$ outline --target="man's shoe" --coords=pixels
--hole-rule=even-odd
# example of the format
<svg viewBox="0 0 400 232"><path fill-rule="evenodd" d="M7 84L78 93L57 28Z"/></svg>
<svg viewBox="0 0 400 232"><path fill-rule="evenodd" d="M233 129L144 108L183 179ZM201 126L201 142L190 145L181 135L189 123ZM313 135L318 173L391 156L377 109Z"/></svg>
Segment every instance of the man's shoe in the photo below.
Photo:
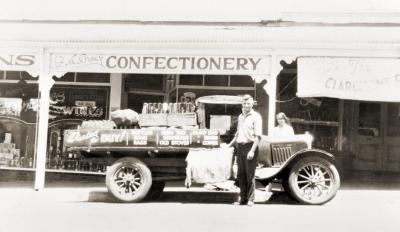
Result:
<svg viewBox="0 0 400 232"><path fill-rule="evenodd" d="M248 201L247 204L247 206L252 207L254 206L254 202L252 201Z"/></svg>

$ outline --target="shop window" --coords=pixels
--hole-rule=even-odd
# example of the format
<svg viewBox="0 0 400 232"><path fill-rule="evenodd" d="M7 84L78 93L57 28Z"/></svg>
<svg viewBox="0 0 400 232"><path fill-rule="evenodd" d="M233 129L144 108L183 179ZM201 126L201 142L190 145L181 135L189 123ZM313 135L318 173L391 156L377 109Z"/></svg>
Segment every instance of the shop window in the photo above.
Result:
<svg viewBox="0 0 400 232"><path fill-rule="evenodd" d="M240 75L234 75L230 76L230 86L235 87L254 87L254 82L250 76Z"/></svg>
<svg viewBox="0 0 400 232"><path fill-rule="evenodd" d="M388 105L387 124L388 122L387 131L387 136L396 137L400 137L400 104L398 103L389 103Z"/></svg>
<svg viewBox="0 0 400 232"><path fill-rule="evenodd" d="M358 134L362 136L373 136L375 137L380 136L381 112L381 104L377 103L369 103L361 102L359 105L359 121Z"/></svg>
<svg viewBox="0 0 400 232"><path fill-rule="evenodd" d="M7 71L6 74L6 79L9 80L19 80L21 79L21 75L19 71Z"/></svg>
<svg viewBox="0 0 400 232"><path fill-rule="evenodd" d="M169 101L172 102L177 102L177 98L176 95L177 91L175 90L173 91L169 94L170 98Z"/></svg>
<svg viewBox="0 0 400 232"><path fill-rule="evenodd" d="M126 75L125 84L125 88L128 92L131 89L152 90L157 90L161 91L164 90L164 80L163 75L151 74L128 74Z"/></svg>
<svg viewBox="0 0 400 232"><path fill-rule="evenodd" d="M47 141L48 150L46 168L50 170L57 169L58 172L66 171L103 171L104 166L101 167L92 161L89 161L80 155L71 153L66 151L64 145L64 136L65 130L74 129L82 125L83 121L94 122L98 123L97 126L102 126L107 125L108 121L104 121L109 118L110 91L110 87L106 86L90 86L68 85L55 85L50 91L50 97L51 101L49 109L49 129Z"/></svg>
<svg viewBox="0 0 400 232"><path fill-rule="evenodd" d="M108 73L77 73L76 80L76 82L89 82L106 83L110 83L110 74Z"/></svg>
<svg viewBox="0 0 400 232"><path fill-rule="evenodd" d="M5 75L5 72L4 71L0 71L0 79L3 80Z"/></svg>
<svg viewBox="0 0 400 232"><path fill-rule="evenodd" d="M143 103L148 102L153 103L157 102L161 103L164 102L164 96L160 95L154 95L140 94L130 93L128 97L128 108L140 113L142 112L143 104Z"/></svg>
<svg viewBox="0 0 400 232"><path fill-rule="evenodd" d="M228 86L229 80L229 76L227 75L206 75L205 78L205 86Z"/></svg>
<svg viewBox="0 0 400 232"><path fill-rule="evenodd" d="M29 73L21 71L7 71L6 74L6 79L9 80L37 80L37 78L31 76Z"/></svg>
<svg viewBox="0 0 400 232"><path fill-rule="evenodd" d="M63 76L59 78L55 77L52 78L57 82L74 82L75 80L75 73L71 72L66 73L64 76Z"/></svg>
<svg viewBox="0 0 400 232"><path fill-rule="evenodd" d="M180 75L179 78L179 84L182 85L196 85L201 86L203 83L203 76L201 75Z"/></svg>
<svg viewBox="0 0 400 232"><path fill-rule="evenodd" d="M38 112L38 85L28 83L25 81L20 81L17 83L0 83L0 165L0 169L3 167L19 169L17 168L33 168L34 166L36 154L35 155L36 133L36 124ZM10 79L21 80L21 72L6 72L10 74Z"/></svg>

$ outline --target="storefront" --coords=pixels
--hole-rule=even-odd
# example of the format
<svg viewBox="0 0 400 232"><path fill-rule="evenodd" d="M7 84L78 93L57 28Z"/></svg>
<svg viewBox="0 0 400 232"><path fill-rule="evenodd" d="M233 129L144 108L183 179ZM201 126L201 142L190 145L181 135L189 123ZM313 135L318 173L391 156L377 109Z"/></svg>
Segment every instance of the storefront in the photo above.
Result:
<svg viewBox="0 0 400 232"><path fill-rule="evenodd" d="M38 103L38 85L36 79L31 76L37 74L39 70L39 62L38 51L34 49L18 48L7 47L0 50L0 142L0 164L2 168L9 169L34 170L34 161L36 154L36 139Z"/></svg>
<svg viewBox="0 0 400 232"><path fill-rule="evenodd" d="M14 60L6 60L1 68L7 70L29 71L32 77L26 80L30 90L37 89L36 93L31 94L30 108L40 117L32 123L35 133L33 159L31 168L36 174L35 189L43 188L45 172L62 172L103 174L104 168L96 164L89 164L63 153L62 139L64 130L75 127L85 120L100 120L109 119L110 112L119 109L129 108L140 111L144 102L179 102L188 97L218 94L233 95L248 93L255 97L258 102L257 110L263 115L265 135L275 124L274 116L277 110L286 112L291 118L297 133L312 132L315 136L314 146L348 156L355 154L354 167L376 166L375 170L397 170L399 157L398 148L394 146L397 133L393 126L398 124L397 103L369 103L340 99L367 100L377 100L325 95L326 90L314 95L302 93L304 83L311 84L307 79L321 74L305 74L300 70L314 70L321 66L316 62L307 65L298 61L303 57L358 57L371 58L371 51L378 58L394 58L400 55L395 49L397 45L389 41L400 36L391 32L393 38L383 39L371 26L357 27L323 26L319 27L301 24L296 27L285 26L277 27L262 27L257 23L239 26L235 25L176 25L99 24L91 25L93 31L101 31L103 35L82 33L81 24L55 24L37 23L29 26L45 31L39 35L24 35L16 26L10 36L16 42L3 42L2 48L11 50ZM25 46L33 51L34 62L15 53ZM354 88L331 81L327 85L333 88ZM15 149L23 149L15 136L11 135L11 144L15 143ZM6 70L1 89L10 89L8 83ZM364 139L360 133L365 129L374 136ZM7 127L4 131L4 143L10 141ZM15 105L22 104L22 95L10 96L10 98L21 98ZM6 162L1 168L18 168ZM378 27L385 33L389 33L390 28ZM366 37L353 37L354 31ZM15 84L26 79L22 77L10 84ZM16 25L2 25L4 30ZM25 37L37 42L23 42ZM312 86L313 90L322 90L317 86ZM380 117L379 125L372 125ZM386 161L388 168L381 168ZM371 146L364 146L366 140ZM343 66L333 66L340 70ZM373 110L378 113L368 115ZM17 150L10 152L16 156ZM68 35L61 38L59 34ZM9 63L15 64L11 69ZM327 37L316 36L323 34Z"/></svg>
<svg viewBox="0 0 400 232"><path fill-rule="evenodd" d="M271 57L258 52L246 53L236 48L234 52L223 52L216 48L203 52L198 51L198 44L180 52L170 52L171 47L138 51L131 48L137 45L126 45L121 48L112 48L114 43L107 44L106 50L84 45L72 46L67 49L54 47L46 48L46 42L41 49L39 66L41 68L39 77L19 77L15 82L31 81L38 90L31 97L36 99L36 106L34 110L34 120L29 120L34 129L32 133L33 137L28 143L34 148L35 153L23 156L12 151L11 157L5 157L5 161L0 168L27 171L32 171L36 172L35 189L43 188L44 173L56 172L67 173L104 175L106 165L90 161L86 161L65 152L63 145L63 134L66 129L75 128L84 121L91 120L108 120L111 111L118 109L130 108L140 112L144 102L182 102L189 96L194 99L199 96L221 94L227 95L250 94L258 100L265 122L268 122L268 96L263 89L265 82L270 76ZM15 143L19 138L9 138L9 133L5 130L3 143ZM23 149L22 142L14 145L14 149ZM4 90L9 88L6 83L1 83ZM19 161L28 159L28 165ZM268 123L264 127L264 134L268 129ZM15 129L15 135L23 129ZM14 103L21 108L22 102ZM33 88L26 86L25 90ZM18 162L13 161L18 158ZM25 93L21 91L20 95Z"/></svg>
<svg viewBox="0 0 400 232"><path fill-rule="evenodd" d="M354 169L358 170L379 171L389 171L396 172L400 171L400 149L398 145L399 137L399 118L400 96L398 92L400 88L400 81L397 68L399 61L393 58L369 58L351 57L345 58L341 57L335 58L331 57L321 58L298 58L299 74L298 96L309 97L322 96L339 99L339 106L337 113L324 110L326 116L338 115L342 122L338 121L340 128L338 139L342 142L338 146L354 154Z"/></svg>

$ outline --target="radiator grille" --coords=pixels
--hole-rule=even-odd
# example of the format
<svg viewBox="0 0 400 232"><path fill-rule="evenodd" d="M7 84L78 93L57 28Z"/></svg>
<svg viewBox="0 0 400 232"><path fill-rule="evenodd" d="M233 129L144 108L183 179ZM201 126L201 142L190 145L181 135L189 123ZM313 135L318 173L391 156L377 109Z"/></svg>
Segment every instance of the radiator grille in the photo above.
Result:
<svg viewBox="0 0 400 232"><path fill-rule="evenodd" d="M285 145L279 144L281 145L272 145L272 153L273 165L280 165L292 156L293 152L292 151L292 145Z"/></svg>

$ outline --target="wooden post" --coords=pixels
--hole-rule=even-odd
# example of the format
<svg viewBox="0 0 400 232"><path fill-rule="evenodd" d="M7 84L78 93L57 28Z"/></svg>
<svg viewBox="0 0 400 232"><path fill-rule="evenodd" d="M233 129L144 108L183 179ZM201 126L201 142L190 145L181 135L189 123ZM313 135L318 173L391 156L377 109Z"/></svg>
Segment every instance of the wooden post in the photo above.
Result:
<svg viewBox="0 0 400 232"><path fill-rule="evenodd" d="M268 108L269 106L268 113L268 135L270 135L271 134L273 129L275 126L276 105L276 82L277 84L276 78L274 75L267 80L266 88L268 96L269 101Z"/></svg>
<svg viewBox="0 0 400 232"><path fill-rule="evenodd" d="M343 149L343 133L344 115L344 100L340 99L339 100L339 113L338 117L339 127L338 126L337 147L338 151L342 151Z"/></svg>
<svg viewBox="0 0 400 232"><path fill-rule="evenodd" d="M37 137L37 142L36 167L35 178L34 189L38 191L44 188L45 178L45 171L47 148L48 121L49 117L49 110L50 90L54 83L54 81L49 73L41 73L39 77L39 115Z"/></svg>

